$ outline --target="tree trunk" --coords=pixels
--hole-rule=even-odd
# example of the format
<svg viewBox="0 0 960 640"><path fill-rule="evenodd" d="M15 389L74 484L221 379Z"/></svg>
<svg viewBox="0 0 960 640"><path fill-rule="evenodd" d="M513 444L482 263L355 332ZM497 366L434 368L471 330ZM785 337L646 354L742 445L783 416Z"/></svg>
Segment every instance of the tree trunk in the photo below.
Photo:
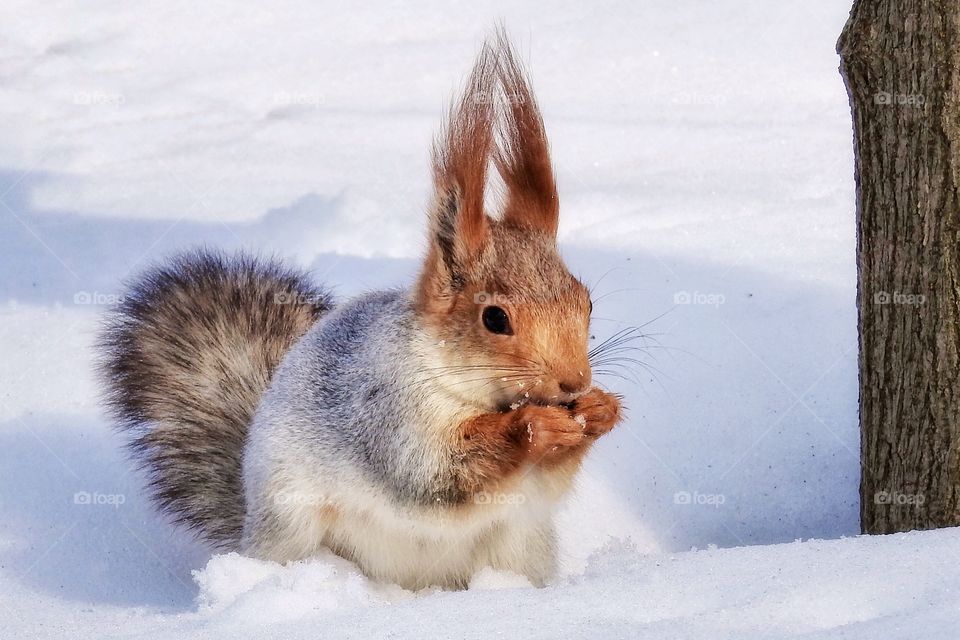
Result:
<svg viewBox="0 0 960 640"><path fill-rule="evenodd" d="M857 250L860 359L861 493L861 528L867 534L960 525L960 233L960 2L956 0L856 0L837 46L853 116L857 202Z"/></svg>

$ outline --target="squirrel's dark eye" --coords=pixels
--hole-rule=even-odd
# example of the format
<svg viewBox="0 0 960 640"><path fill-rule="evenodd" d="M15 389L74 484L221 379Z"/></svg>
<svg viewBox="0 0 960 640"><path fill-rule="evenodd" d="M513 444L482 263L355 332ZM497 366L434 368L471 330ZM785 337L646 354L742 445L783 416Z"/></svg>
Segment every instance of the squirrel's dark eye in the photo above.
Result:
<svg viewBox="0 0 960 640"><path fill-rule="evenodd" d="M495 306L488 306L483 310L482 319L485 328L491 332L496 334L509 335L513 333L509 318L507 314L501 307Z"/></svg>

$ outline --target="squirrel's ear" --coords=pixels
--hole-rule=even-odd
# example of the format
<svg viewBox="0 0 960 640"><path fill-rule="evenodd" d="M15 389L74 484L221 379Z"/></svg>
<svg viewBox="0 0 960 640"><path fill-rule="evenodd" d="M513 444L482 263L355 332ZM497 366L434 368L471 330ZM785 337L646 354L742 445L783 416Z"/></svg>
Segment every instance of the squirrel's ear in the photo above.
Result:
<svg viewBox="0 0 960 640"><path fill-rule="evenodd" d="M559 217L559 203L544 125L538 106L523 68L517 59L503 30L499 28L497 36L498 83L503 92L503 116L499 118L498 143L493 159L505 186L506 195L504 211L504 222L513 226L540 231L552 237L556 235Z"/></svg>
<svg viewBox="0 0 960 640"><path fill-rule="evenodd" d="M490 222L484 210L484 194L493 139L493 116L492 93L496 79L496 58L493 50L485 44L471 73L465 93L452 107L445 130L435 142L432 155L434 176L435 196L430 213L430 247L423 277L433 281L434 287L457 289L463 284L465 273L488 239Z"/></svg>

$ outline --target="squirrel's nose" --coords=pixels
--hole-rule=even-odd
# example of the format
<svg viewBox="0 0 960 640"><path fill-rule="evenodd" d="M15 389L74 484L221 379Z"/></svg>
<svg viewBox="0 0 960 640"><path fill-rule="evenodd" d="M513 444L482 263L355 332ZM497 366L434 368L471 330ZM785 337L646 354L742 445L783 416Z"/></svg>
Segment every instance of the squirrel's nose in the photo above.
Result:
<svg viewBox="0 0 960 640"><path fill-rule="evenodd" d="M591 376L589 371L573 373L573 376L558 381L558 385L561 392L574 396L578 396L589 389L591 381Z"/></svg>

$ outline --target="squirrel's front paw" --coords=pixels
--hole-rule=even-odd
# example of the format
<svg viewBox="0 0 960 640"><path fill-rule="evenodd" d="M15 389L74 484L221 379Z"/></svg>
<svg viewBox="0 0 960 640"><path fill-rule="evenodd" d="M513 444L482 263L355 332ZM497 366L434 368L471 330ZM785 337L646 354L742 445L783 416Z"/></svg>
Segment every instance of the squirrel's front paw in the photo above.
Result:
<svg viewBox="0 0 960 640"><path fill-rule="evenodd" d="M570 410L574 420L583 425L585 434L592 437L599 437L610 431L621 420L621 406L618 397L594 387L576 400Z"/></svg>
<svg viewBox="0 0 960 640"><path fill-rule="evenodd" d="M517 410L516 423L519 433L533 463L555 457L572 448L581 445L588 435L585 431L584 425L577 421L569 409L556 406L529 405Z"/></svg>

